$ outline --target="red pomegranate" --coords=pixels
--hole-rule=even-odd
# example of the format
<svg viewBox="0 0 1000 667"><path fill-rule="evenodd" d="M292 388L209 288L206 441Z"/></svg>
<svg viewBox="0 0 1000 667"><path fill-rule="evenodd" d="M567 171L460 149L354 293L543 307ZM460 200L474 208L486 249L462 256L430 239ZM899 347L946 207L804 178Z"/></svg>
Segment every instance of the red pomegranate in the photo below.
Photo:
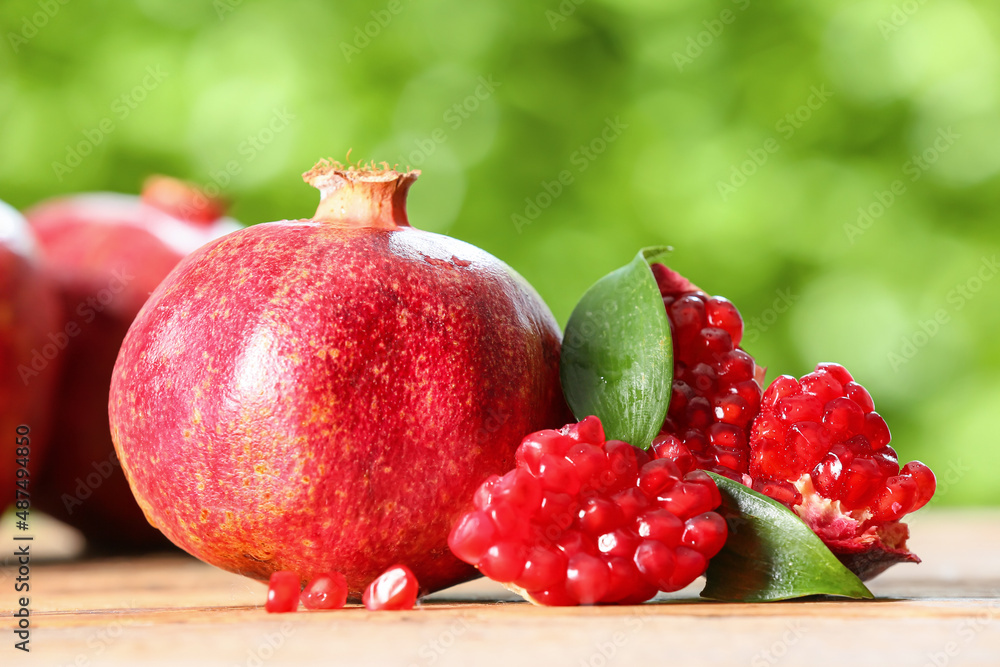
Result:
<svg viewBox="0 0 1000 667"><path fill-rule="evenodd" d="M736 307L724 297L709 296L677 272L659 263L651 266L663 298L671 328L675 354L675 368L669 412L660 435L651 443L656 456L674 461L683 471L696 467L727 476L785 504L804 520L847 567L863 579L871 579L895 563L920 561L907 547L908 527L900 519L927 504L935 490L935 476L922 462L912 461L901 468L885 421L874 409L872 397L841 365L820 363L814 372L799 379L781 375L761 394L764 371L740 346L744 323Z"/></svg>
<svg viewBox="0 0 1000 667"><path fill-rule="evenodd" d="M426 593L475 577L475 570L449 553L448 531L482 480L512 468L518 442L528 432L564 423L568 415L558 381L560 331L548 308L527 282L497 258L467 243L410 227L405 210L406 194L419 172L349 168L322 162L304 176L323 196L314 218L266 223L223 237L188 256L153 293L126 335L112 379L109 409L112 433L123 469L149 521L185 550L216 566L265 581L273 571L292 570L305 582L331 570L345 574L353 600L390 565L409 566Z"/></svg>
<svg viewBox="0 0 1000 667"><path fill-rule="evenodd" d="M170 546L160 533L149 526L135 502L122 475L111 442L106 403L115 359L128 327L151 292L183 256L212 239L240 227L233 220L222 217L221 207L186 184L163 176L148 179L141 197L111 193L84 194L48 200L29 210L26 215L42 246L45 269L58 285L66 317L66 328L58 334L65 362L59 382L52 441L53 454L40 482L35 499L37 506L81 530L87 536L89 550L107 552L141 550Z"/></svg>
<svg viewBox="0 0 1000 667"><path fill-rule="evenodd" d="M16 482L23 481L19 488L34 496L37 476L46 448L51 417L51 396L58 374L58 368L63 359L57 342L61 324L58 301L53 287L41 273L38 263L36 243L23 217L6 203L0 202L0 370L0 472L0 513L15 501ZM28 464L28 478L17 472L23 461ZM27 435L27 450L24 444Z"/></svg>

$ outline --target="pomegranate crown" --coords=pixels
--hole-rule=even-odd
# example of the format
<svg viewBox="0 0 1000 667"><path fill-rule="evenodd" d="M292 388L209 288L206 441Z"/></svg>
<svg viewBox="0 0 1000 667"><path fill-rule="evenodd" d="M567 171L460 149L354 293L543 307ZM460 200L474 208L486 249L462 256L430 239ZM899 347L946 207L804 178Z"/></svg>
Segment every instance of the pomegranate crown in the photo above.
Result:
<svg viewBox="0 0 1000 667"><path fill-rule="evenodd" d="M378 164L373 161L367 164L345 165L336 160L321 159L313 168L302 175L306 182L320 190L321 200L313 219L340 226L391 229L409 226L405 208L406 197L410 187L420 174L419 170L398 171L384 162Z"/></svg>

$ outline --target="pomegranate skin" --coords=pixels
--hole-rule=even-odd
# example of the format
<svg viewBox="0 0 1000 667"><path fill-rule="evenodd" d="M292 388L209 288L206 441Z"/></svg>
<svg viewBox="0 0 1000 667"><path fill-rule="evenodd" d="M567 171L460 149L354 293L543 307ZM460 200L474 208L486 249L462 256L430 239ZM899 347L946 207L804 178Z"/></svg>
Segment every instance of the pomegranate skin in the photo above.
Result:
<svg viewBox="0 0 1000 667"><path fill-rule="evenodd" d="M493 256L464 242L408 227L402 205L413 174L397 175L381 202L371 205L372 220L355 215L367 205L341 190L348 219L330 220L332 196L315 219L261 224L214 241L184 259L152 295L127 334L113 374L109 409L112 434L123 468L148 519L181 548L213 565L263 581L278 570L291 570L307 581L329 570L344 573L353 601L386 568L401 562L415 573L425 593L477 577L475 569L452 556L447 545L448 532L484 478L511 468L523 434L560 423L567 415L558 380L559 328L544 302L522 278Z"/></svg>
<svg viewBox="0 0 1000 667"><path fill-rule="evenodd" d="M145 300L184 255L212 239L240 227L233 219L223 218L219 205L178 180L152 176L146 183L141 197L115 193L88 193L48 199L25 212L42 249L44 270L57 286L69 330L60 356L64 366L58 376L50 457L37 486L34 501L39 508L84 532L89 552L116 553L172 548L169 542L144 519L119 468L110 435L106 405L112 371L122 339Z"/></svg>
<svg viewBox="0 0 1000 667"><path fill-rule="evenodd" d="M36 243L23 217L6 203L0 202L0 371L0 487L0 513L15 502L17 460L17 428L25 424L29 429L28 483L27 490L34 497L36 485L48 444L51 420L51 399L62 358L49 336L60 333L62 320L55 288L42 272L38 260Z"/></svg>

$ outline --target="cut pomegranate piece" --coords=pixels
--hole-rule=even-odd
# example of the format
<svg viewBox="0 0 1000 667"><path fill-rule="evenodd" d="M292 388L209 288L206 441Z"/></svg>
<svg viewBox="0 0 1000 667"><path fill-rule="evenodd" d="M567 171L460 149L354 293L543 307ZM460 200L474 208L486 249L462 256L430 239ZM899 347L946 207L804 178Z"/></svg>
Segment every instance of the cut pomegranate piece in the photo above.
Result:
<svg viewBox="0 0 1000 667"><path fill-rule="evenodd" d="M338 572L319 574L305 587L300 595L300 600L305 607L312 610L331 609L341 609L346 603L348 592L348 584L345 576Z"/></svg>
<svg viewBox="0 0 1000 667"><path fill-rule="evenodd" d="M650 460L648 454L620 441L606 441L599 418L592 416L558 430L536 432L525 437L515 455L517 467L501 477L486 480L475 494L474 508L455 522L448 541L453 554L479 568L481 572L540 604L554 606L603 603L635 604L650 599L659 591L675 591L687 586L705 571L709 559L721 549L726 539L726 523L714 510L722 502L717 487L705 473L697 470L684 474L671 459Z"/></svg>
<svg viewBox="0 0 1000 667"><path fill-rule="evenodd" d="M678 459L692 457L694 466L743 482L749 461L749 439L751 423L759 410L763 369L757 366L753 358L739 347L743 332L743 321L736 307L723 297L709 296L678 273L661 264L652 264L652 269L662 296L670 324L673 344L674 374L669 410L660 435L652 443L657 456L677 461L685 469L691 469Z"/></svg>
<svg viewBox="0 0 1000 667"><path fill-rule="evenodd" d="M675 363L671 401L663 429L651 446L656 457L674 462L684 474L697 467L732 478L792 508L852 571L867 580L896 562L920 560L905 548L909 529L898 520L927 503L935 490L934 473L917 460L900 469L885 420L875 411L871 395L839 364L823 363L799 380L785 375L777 377L762 395L763 370L739 347L744 327L737 309L723 297L709 297L687 279L662 264L651 265L670 321ZM662 495L674 510L697 499L690 495L670 492ZM644 558L655 562L657 550L649 547Z"/></svg>
<svg viewBox="0 0 1000 667"><path fill-rule="evenodd" d="M301 583L299 576L295 573L290 571L279 571L271 574L269 581L268 593L265 608L268 613L280 613L295 612L298 607Z"/></svg>
<svg viewBox="0 0 1000 667"><path fill-rule="evenodd" d="M922 507L935 492L935 477L928 467L916 460L900 469L885 421L875 410L870 394L839 364L819 364L815 371L797 380L789 376L779 376L763 394L762 406L751 430L749 471L753 488L790 507L818 534L837 557L863 579L871 578L896 562L920 560L906 548L907 527L899 521L906 514Z"/></svg>
<svg viewBox="0 0 1000 667"><path fill-rule="evenodd" d="M416 577L410 569L404 565L397 565L388 569L370 584L363 593L363 602L366 608L371 611L384 610L406 610L414 607L418 593L419 587Z"/></svg>

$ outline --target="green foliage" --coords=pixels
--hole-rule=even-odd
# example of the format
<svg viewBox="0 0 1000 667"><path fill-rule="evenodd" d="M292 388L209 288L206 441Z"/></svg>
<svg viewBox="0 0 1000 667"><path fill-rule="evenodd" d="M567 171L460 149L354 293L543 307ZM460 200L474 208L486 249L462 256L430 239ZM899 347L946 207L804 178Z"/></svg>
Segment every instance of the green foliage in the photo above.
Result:
<svg viewBox="0 0 1000 667"><path fill-rule="evenodd" d="M841 361L870 389L889 424L901 459L920 458L947 477L937 503L999 503L1000 489L987 478L1000 464L994 413L1000 399L997 271L1000 150L1000 9L985 0L955 3L732 1L662 3L649 0L482 1L378 0L373 3L325 3L318 0L94 0L19 0L0 4L0 197L21 208L55 194L100 189L136 192L147 173L165 172L218 188L233 202L232 214L248 223L311 215L318 196L297 177L321 156L398 161L423 169L410 206L413 224L471 241L506 260L535 285L563 324L586 288L651 244L674 245L672 265L708 291L732 298L747 319L746 346L770 372L801 375L820 361ZM72 151L89 153L71 168Z"/></svg>

